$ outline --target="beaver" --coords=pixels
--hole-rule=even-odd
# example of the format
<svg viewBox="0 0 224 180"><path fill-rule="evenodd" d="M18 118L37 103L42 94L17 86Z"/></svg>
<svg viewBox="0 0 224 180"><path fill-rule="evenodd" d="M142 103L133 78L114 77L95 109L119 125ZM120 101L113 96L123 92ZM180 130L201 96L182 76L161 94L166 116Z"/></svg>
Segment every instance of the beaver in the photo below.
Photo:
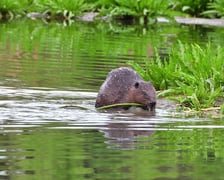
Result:
<svg viewBox="0 0 224 180"><path fill-rule="evenodd" d="M96 108L108 105L120 103L138 103L144 105L143 108L144 109L148 110L153 111L155 110L156 100L156 91L152 83L150 82L145 82L133 69L126 67L122 67L113 70L109 73L106 79L102 85L101 86L96 99L95 106Z"/></svg>

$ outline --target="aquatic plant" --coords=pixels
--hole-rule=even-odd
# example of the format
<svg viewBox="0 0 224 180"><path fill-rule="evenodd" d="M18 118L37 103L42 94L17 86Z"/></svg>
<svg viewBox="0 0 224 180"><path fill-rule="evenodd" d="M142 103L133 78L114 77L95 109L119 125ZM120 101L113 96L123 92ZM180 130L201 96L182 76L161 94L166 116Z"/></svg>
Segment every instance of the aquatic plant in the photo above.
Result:
<svg viewBox="0 0 224 180"><path fill-rule="evenodd" d="M75 15L81 14L85 9L84 2L84 0L71 0L73 1L65 0L54 0L50 1L47 1L47 6L53 10L59 13L69 12Z"/></svg>
<svg viewBox="0 0 224 180"><path fill-rule="evenodd" d="M199 16L203 15L209 17L223 17L224 2L221 0L172 0L169 1L163 0L99 0L44 0L0 0L0 19L11 19L18 15L24 15L31 12L46 13L47 11L51 18L70 20L81 14L86 11L88 12L95 11L100 12L100 15L109 17L113 20L122 20L122 22L126 22L135 23L145 24L154 23L159 15L160 16L172 17L175 15L179 15L183 13L188 14L195 16Z"/></svg>
<svg viewBox="0 0 224 180"><path fill-rule="evenodd" d="M22 6L26 4L27 0L21 0L20 2L18 1L5 0L1 0L0 3L0 19L12 19L15 15L15 13L21 11L22 7Z"/></svg>
<svg viewBox="0 0 224 180"><path fill-rule="evenodd" d="M157 90L162 90L158 96L167 96L178 102L182 105L188 107L198 110L209 107L218 105L217 102L224 97L224 75L223 77L224 67L223 57L224 55L224 48L220 47L215 48L208 44L203 48L197 44L185 44L179 43L178 47L173 47L170 51L168 59L164 59L157 53L154 59L150 59L149 61L146 61L145 69L137 63L133 62L129 63L135 70L139 72L142 77L146 80L152 81Z"/></svg>
<svg viewBox="0 0 224 180"><path fill-rule="evenodd" d="M0 17L1 17L5 19L13 18L15 13L16 14L21 14L25 12L27 13L31 12L35 12L44 13L49 12L54 18L54 16L61 17L65 19L70 19L80 14L90 6L86 5L85 0L71 0L73 1L65 0L23 0L17 1L5 0L1 0L0 3Z"/></svg>
<svg viewBox="0 0 224 180"><path fill-rule="evenodd" d="M202 14L207 16L211 18L218 17L224 17L224 1L222 0L215 0L209 3L208 4L207 8L209 9L205 11Z"/></svg>
<svg viewBox="0 0 224 180"><path fill-rule="evenodd" d="M171 8L176 10L182 12L195 16L201 16L201 13L205 11L207 8L208 3L212 2L210 1L212 0L171 0L170 4Z"/></svg>
<svg viewBox="0 0 224 180"><path fill-rule="evenodd" d="M83 12L86 8L85 1L83 0L71 0L73 1L65 0L35 0L33 1L33 5L34 9L35 7L39 9L43 14L43 12L51 14L51 17L56 17L64 19L69 20L75 17Z"/></svg>
<svg viewBox="0 0 224 180"><path fill-rule="evenodd" d="M139 22L141 24L146 24L152 21L155 21L155 17L163 15L164 16L168 14L168 5L169 7L168 1L164 0L156 0L158 1L150 0L99 0L97 4L102 6L101 11L104 14L109 14L109 16L113 19L131 20Z"/></svg>

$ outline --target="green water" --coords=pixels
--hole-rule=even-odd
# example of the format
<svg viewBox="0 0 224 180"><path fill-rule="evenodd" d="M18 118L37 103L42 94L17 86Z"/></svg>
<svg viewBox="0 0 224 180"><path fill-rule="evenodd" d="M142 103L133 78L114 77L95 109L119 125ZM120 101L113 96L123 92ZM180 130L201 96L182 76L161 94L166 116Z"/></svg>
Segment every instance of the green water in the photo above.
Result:
<svg viewBox="0 0 224 180"><path fill-rule="evenodd" d="M0 24L0 179L101 179L121 180L133 179L146 180L150 179L157 180L185 180L224 179L223 167L224 163L224 144L223 140L224 128L224 119L213 117L199 117L195 115L189 115L182 113L175 113L172 104L163 100L159 100L155 115L137 114L130 112L97 112L94 107L95 99L99 87L111 69L125 65L130 59L141 63L155 54L153 47L159 48L159 53L165 57L170 46L180 41L188 43L198 43L202 45L209 42L223 46L224 42L224 29L207 27L160 24L148 27L130 26L122 26L106 23L83 23L77 22L68 27L57 23L46 24L40 21L17 20Z"/></svg>

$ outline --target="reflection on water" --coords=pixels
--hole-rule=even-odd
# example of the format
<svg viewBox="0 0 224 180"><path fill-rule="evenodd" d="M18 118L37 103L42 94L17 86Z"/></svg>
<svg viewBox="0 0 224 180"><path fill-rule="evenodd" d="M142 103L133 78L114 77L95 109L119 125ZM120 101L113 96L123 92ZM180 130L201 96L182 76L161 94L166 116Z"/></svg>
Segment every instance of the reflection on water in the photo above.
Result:
<svg viewBox="0 0 224 180"><path fill-rule="evenodd" d="M150 115L146 113L134 113L129 111L111 112L97 112L94 107L97 90L107 74L112 68L125 65L128 60L142 61L147 60L149 56L154 56L154 47L159 48L159 53L166 56L167 48L179 39L185 42L198 42L202 44L211 38L216 43L222 44L223 30L219 28L216 34L214 29L183 26L179 27L164 25L142 29L138 27L122 27L105 24L83 24L75 23L69 27L53 24L46 25L39 22L16 21L0 25L0 175L0 179L136 179L214 179L222 179L223 155L223 139L224 123L223 119L202 118L175 112L175 104L159 99L155 115Z"/></svg>

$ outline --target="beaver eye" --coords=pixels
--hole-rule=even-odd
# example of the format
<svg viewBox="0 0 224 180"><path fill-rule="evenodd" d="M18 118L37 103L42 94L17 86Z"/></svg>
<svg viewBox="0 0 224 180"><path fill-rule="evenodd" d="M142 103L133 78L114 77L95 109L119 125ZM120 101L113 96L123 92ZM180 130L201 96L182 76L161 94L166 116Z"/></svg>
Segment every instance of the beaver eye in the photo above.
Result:
<svg viewBox="0 0 224 180"><path fill-rule="evenodd" d="M139 82L136 82L134 86L136 87L134 88L138 88L139 86Z"/></svg>
<svg viewBox="0 0 224 180"><path fill-rule="evenodd" d="M148 94L145 92L143 92L143 96L146 97L148 97Z"/></svg>

